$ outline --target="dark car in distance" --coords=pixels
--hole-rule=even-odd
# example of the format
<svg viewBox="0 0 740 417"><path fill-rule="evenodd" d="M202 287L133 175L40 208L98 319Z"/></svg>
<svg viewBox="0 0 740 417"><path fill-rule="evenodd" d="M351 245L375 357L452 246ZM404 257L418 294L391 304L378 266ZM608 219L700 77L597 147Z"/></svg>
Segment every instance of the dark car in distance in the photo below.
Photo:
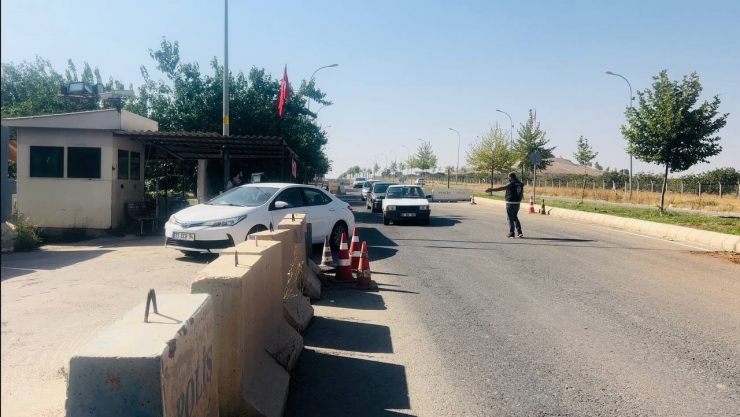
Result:
<svg viewBox="0 0 740 417"><path fill-rule="evenodd" d="M393 182L377 182L372 185L372 188L367 198L366 203L366 208L370 209L372 213L381 212L382 210L382 202L385 197L386 192L389 186L398 184Z"/></svg>

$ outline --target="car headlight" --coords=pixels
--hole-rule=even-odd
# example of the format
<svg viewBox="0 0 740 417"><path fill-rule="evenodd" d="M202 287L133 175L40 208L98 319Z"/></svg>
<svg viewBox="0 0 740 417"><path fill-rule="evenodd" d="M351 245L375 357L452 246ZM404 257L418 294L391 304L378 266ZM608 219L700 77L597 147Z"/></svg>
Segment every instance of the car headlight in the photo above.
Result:
<svg viewBox="0 0 740 417"><path fill-rule="evenodd" d="M424 206L420 206L420 210L422 211L426 211L430 210L430 206L426 205Z"/></svg>
<svg viewBox="0 0 740 417"><path fill-rule="evenodd" d="M234 225L247 218L247 215L231 218L204 222L202 226L209 227L229 227Z"/></svg>
<svg viewBox="0 0 740 417"><path fill-rule="evenodd" d="M167 222L167 223L172 224L174 224L178 221L177 220L174 214L172 215L171 215Z"/></svg>
<svg viewBox="0 0 740 417"><path fill-rule="evenodd" d="M394 205L389 205L385 207L385 210L388 211L394 211L396 210L396 206Z"/></svg>

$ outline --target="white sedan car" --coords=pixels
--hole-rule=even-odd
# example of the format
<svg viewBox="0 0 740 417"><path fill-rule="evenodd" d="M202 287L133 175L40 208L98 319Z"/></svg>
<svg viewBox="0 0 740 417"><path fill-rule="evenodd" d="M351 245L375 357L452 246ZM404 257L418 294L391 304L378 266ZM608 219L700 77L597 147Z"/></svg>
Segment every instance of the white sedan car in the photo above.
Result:
<svg viewBox="0 0 740 417"><path fill-rule="evenodd" d="M330 235L330 243L333 249L338 249L342 233L347 233L354 228L354 216L350 205L325 191L313 186L294 184L272 183L260 183L235 187L205 203L183 209L170 217L165 226L166 247L177 249L190 256L200 253L217 253L247 239L249 234L269 229L271 223L275 229L287 214L305 214L312 227L312 243L323 243L326 235Z"/></svg>
<svg viewBox="0 0 740 417"><path fill-rule="evenodd" d="M413 185L390 185L386 191L385 197L382 201L383 219L384 225L389 225L392 220L395 223L402 221L410 221L419 222L424 225L429 225L431 212L430 203L426 198L425 193L421 187Z"/></svg>

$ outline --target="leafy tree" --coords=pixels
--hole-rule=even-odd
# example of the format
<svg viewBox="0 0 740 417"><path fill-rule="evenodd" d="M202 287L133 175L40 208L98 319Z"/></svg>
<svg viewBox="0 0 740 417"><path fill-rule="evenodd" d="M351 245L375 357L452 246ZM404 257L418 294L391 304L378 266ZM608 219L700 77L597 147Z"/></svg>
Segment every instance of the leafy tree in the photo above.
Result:
<svg viewBox="0 0 740 417"><path fill-rule="evenodd" d="M392 176L396 176L396 172L398 171L398 165L396 161L392 161L389 165L389 172L392 173Z"/></svg>
<svg viewBox="0 0 740 417"><path fill-rule="evenodd" d="M597 162L594 162L594 168L598 170L603 171L603 167Z"/></svg>
<svg viewBox="0 0 740 417"><path fill-rule="evenodd" d="M581 200L583 200L585 193L587 171L586 167L589 166L598 154L598 152L594 152L588 141L588 139L581 135L577 142L577 152L573 154L575 158L584 168L583 186Z"/></svg>
<svg viewBox="0 0 740 417"><path fill-rule="evenodd" d="M373 176L375 176L380 169L379 165L376 162L372 168Z"/></svg>
<svg viewBox="0 0 740 417"><path fill-rule="evenodd" d="M429 170L437 165L437 157L433 154L431 143L422 141L417 150L417 153L411 157L410 163L412 168L417 168L424 172Z"/></svg>
<svg viewBox="0 0 740 417"><path fill-rule="evenodd" d="M17 179L17 163L14 161L8 160L8 176L7 174L8 179L15 180Z"/></svg>
<svg viewBox="0 0 740 417"><path fill-rule="evenodd" d="M492 188L493 186L493 177L496 172L507 172L512 169L516 157L509 145L507 141L505 132L499 124L495 123L488 132L480 136L479 139L471 144L466 156L467 163L477 170L485 172L490 172L490 182Z"/></svg>
<svg viewBox="0 0 740 417"><path fill-rule="evenodd" d="M93 110L110 107L109 103L105 102L101 103L96 98L67 98L59 96L62 85L75 81L83 81L90 85L103 83L104 91L111 91L115 89L123 89L123 83L112 78L104 83L98 67L92 69L89 64L85 62L81 79L72 60L68 60L68 67L63 75L54 70L49 61L37 56L34 62L25 61L17 65L11 62L2 64L0 111L2 118L32 116Z"/></svg>
<svg viewBox="0 0 740 417"><path fill-rule="evenodd" d="M402 162L401 162L399 163L398 164L398 170L402 172L402 173L406 171L407 167L406 163Z"/></svg>
<svg viewBox="0 0 740 417"><path fill-rule="evenodd" d="M513 150L515 156L520 162L523 177L525 172L533 172L532 164L529 162L528 155L535 150L539 150L542 155L542 160L537 166L537 171L544 171L552 162L551 160L554 156L552 152L556 147L547 148L546 146L550 141L545 138L546 132L541 130L539 121L535 124L531 108L528 112L530 116L525 124L523 122L517 132L519 136L514 145Z"/></svg>
<svg viewBox="0 0 740 417"><path fill-rule="evenodd" d="M667 71L663 70L653 78L654 82L652 88L637 92L639 104L637 108L626 109L627 123L621 129L628 142L628 152L639 160L660 165L665 167L661 192L660 211L664 209L665 195L669 173L684 171L701 162L708 162L707 159L720 153L722 149L719 143L720 137L715 134L726 125L726 120L729 114L719 115L718 109L720 104L719 96L714 96L711 103L707 101L695 108L702 90L698 75L694 72L684 77L680 83L669 79Z"/></svg>

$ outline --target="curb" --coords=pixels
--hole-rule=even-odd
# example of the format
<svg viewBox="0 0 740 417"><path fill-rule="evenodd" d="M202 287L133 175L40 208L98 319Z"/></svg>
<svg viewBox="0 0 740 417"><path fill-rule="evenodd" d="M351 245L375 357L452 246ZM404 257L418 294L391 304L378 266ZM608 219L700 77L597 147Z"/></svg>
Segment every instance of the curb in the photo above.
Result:
<svg viewBox="0 0 740 417"><path fill-rule="evenodd" d="M668 240L700 244L718 250L740 253L740 236L702 230L648 221L595 213L559 208L555 207L548 209L550 215L561 218L599 225L621 230L625 230L653 237L663 238ZM486 205L505 206L505 202L486 198L480 198L475 201Z"/></svg>

